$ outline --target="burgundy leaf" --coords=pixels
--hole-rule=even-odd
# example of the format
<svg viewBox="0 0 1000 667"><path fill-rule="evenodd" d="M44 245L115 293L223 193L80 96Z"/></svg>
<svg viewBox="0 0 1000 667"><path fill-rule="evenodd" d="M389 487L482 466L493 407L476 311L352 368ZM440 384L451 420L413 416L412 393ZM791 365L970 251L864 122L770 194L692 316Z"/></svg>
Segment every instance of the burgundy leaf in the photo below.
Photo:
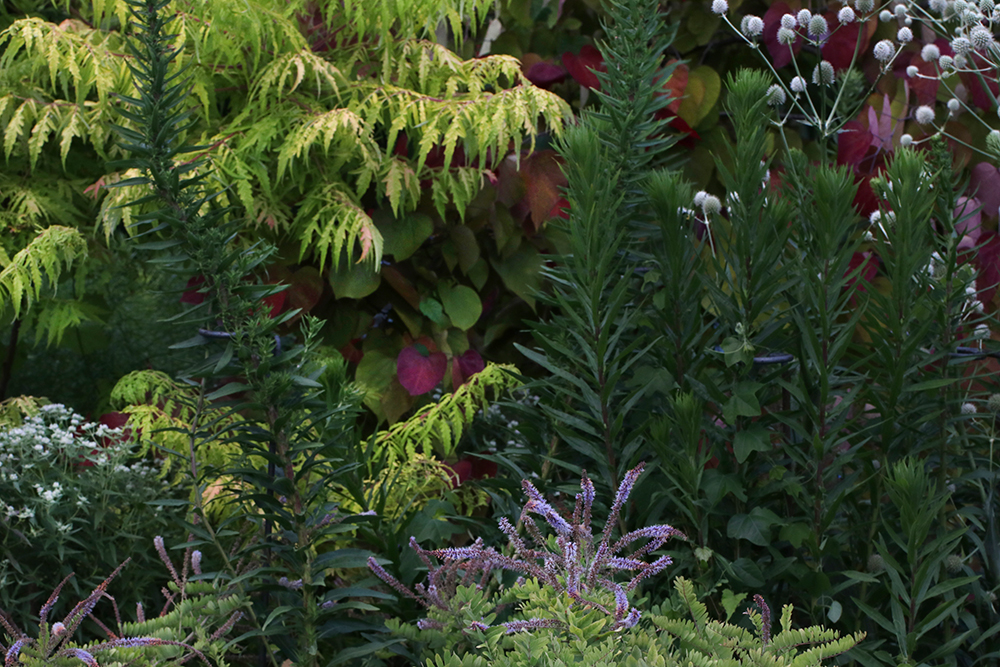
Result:
<svg viewBox="0 0 1000 667"><path fill-rule="evenodd" d="M400 353L397 359L397 375L401 385L413 396L417 396L427 393L440 383L444 376L447 366L447 356L441 352L429 352L425 346L417 344L404 348Z"/></svg>
<svg viewBox="0 0 1000 667"><path fill-rule="evenodd" d="M602 88L594 71L607 72L602 53L592 45L585 45L578 54L567 52L562 55L562 61L571 76L584 87L597 90Z"/></svg>
<svg viewBox="0 0 1000 667"><path fill-rule="evenodd" d="M189 279L186 285L187 288L181 297L179 302L195 305L202 303L205 299L205 294L198 291L198 288L205 282L205 278L202 274Z"/></svg>
<svg viewBox="0 0 1000 667"><path fill-rule="evenodd" d="M975 198L963 197L958 198L952 217L956 220L955 229L958 234L969 237L974 241L978 240L982 233L982 227L981 204L979 200Z"/></svg>
<svg viewBox="0 0 1000 667"><path fill-rule="evenodd" d="M552 86L565 80L568 74L566 69L557 65L542 61L534 64L525 72L525 76L530 82L536 86L544 89L548 89Z"/></svg>
<svg viewBox="0 0 1000 667"><path fill-rule="evenodd" d="M981 203L983 207L982 212L989 217L996 217L1000 211L1000 171L990 163L982 162L974 166L972 170L969 190Z"/></svg>
<svg viewBox="0 0 1000 667"><path fill-rule="evenodd" d="M795 14L785 2L774 2L762 18L765 25L763 38L774 67L778 69L785 67L792 61L792 51L797 55L803 46L803 38L798 34L791 50L787 45L781 44L777 41L777 33L780 27L781 16L787 13Z"/></svg>
<svg viewBox="0 0 1000 667"><path fill-rule="evenodd" d="M453 387L456 388L465 383L469 378L482 371L485 367L485 363L481 356L477 351L471 349L460 355L456 355L452 361L452 373Z"/></svg>
<svg viewBox="0 0 1000 667"><path fill-rule="evenodd" d="M848 24L840 25L835 12L828 12L824 15L829 26L837 26L830 35L821 48L821 54L823 58L831 63L836 70L843 70L849 67L854 56L862 23L858 21ZM868 41L868 33L866 29L861 35L861 44L858 53L862 54L866 53Z"/></svg>

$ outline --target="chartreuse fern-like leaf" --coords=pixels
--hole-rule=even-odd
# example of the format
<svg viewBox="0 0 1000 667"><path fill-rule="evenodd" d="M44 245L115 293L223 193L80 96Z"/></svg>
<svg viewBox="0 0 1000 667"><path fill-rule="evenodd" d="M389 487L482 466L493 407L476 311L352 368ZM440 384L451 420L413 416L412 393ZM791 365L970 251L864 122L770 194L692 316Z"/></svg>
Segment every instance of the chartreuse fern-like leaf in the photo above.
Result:
<svg viewBox="0 0 1000 667"><path fill-rule="evenodd" d="M521 385L516 378L517 369L511 365L487 364L483 371L479 372L452 393L444 395L439 402L430 405L407 420L396 424L378 435L377 444L386 449L390 463L419 455L430 457L436 454L447 459L453 454L462 435L478 411L488 406L489 394L507 391Z"/></svg>
<svg viewBox="0 0 1000 667"><path fill-rule="evenodd" d="M43 230L22 250L16 253L0 273L0 307L5 310L12 309L15 317L19 316L23 310L39 299L46 285L54 287L64 272L75 265L80 266L81 262L88 254L86 240L78 230L69 227L54 225Z"/></svg>

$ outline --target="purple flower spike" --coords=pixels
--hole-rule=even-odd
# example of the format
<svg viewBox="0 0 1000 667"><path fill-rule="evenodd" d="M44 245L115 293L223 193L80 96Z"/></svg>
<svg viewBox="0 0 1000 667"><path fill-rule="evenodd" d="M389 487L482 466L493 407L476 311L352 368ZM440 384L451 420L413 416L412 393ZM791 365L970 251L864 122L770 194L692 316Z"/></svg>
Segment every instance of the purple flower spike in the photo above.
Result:
<svg viewBox="0 0 1000 667"><path fill-rule="evenodd" d="M15 667L20 662L19 655L22 648L33 641L33 640L27 637L22 637L13 643L8 650L5 656L4 667Z"/></svg>
<svg viewBox="0 0 1000 667"><path fill-rule="evenodd" d="M506 622L502 624L506 629L507 634L512 634L519 632L545 628L562 628L564 624L556 619L545 619L535 618L527 620Z"/></svg>
<svg viewBox="0 0 1000 667"><path fill-rule="evenodd" d="M585 471L583 471L581 482L581 492L580 497L583 504L583 509L582 526L586 529L590 527L592 516L592 508L595 497L595 488L593 482L590 480Z"/></svg>
<svg viewBox="0 0 1000 667"><path fill-rule="evenodd" d="M771 618L771 612L769 607L761 595L755 594L753 598L755 603L761 611L762 627L762 637L761 635L762 644L765 648L770 642Z"/></svg>
<svg viewBox="0 0 1000 667"><path fill-rule="evenodd" d="M89 666L87 667L101 667L93 655L82 649L72 648L61 652L66 657L78 658Z"/></svg>

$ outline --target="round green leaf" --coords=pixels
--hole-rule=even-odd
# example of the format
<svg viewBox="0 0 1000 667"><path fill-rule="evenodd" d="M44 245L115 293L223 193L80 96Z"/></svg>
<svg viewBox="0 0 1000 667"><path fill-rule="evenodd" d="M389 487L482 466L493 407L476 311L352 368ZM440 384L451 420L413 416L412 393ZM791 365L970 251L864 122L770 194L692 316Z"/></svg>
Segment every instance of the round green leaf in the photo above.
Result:
<svg viewBox="0 0 1000 667"><path fill-rule="evenodd" d="M482 304L478 295L472 288L463 285L451 286L442 283L439 287L439 294L446 313L455 327L464 330L471 328L479 319L482 313Z"/></svg>
<svg viewBox="0 0 1000 667"><path fill-rule="evenodd" d="M331 270L329 280L336 298L344 298L361 299L371 294L380 286L381 276L369 263L354 263L347 261L341 261L336 269Z"/></svg>

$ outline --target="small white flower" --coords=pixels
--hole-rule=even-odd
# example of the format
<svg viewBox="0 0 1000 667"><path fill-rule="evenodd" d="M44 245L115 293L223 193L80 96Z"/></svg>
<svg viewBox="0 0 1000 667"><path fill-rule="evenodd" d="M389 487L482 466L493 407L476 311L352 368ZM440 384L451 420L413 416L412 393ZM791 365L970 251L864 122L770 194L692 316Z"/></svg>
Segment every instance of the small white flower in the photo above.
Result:
<svg viewBox="0 0 1000 667"><path fill-rule="evenodd" d="M763 32L764 28L764 24L761 18L753 15L748 15L743 17L741 24L741 30L746 36L751 38L760 36Z"/></svg>
<svg viewBox="0 0 1000 667"><path fill-rule="evenodd" d="M902 43L910 43L913 39L913 35L912 30L908 27L904 26L898 30L897 35L897 40Z"/></svg>
<svg viewBox="0 0 1000 667"><path fill-rule="evenodd" d="M781 17L780 22L780 27L790 30L794 30L797 26L797 21L794 15L786 13Z"/></svg>
<svg viewBox="0 0 1000 667"><path fill-rule="evenodd" d="M985 340L991 338L991 332L989 328L986 324L978 324L975 328L972 334L972 338L978 340Z"/></svg>
<svg viewBox="0 0 1000 667"><path fill-rule="evenodd" d="M895 45L889 40L884 39L875 44L873 51L874 57L880 62L885 63L892 59L892 58L895 53Z"/></svg>
<svg viewBox="0 0 1000 667"><path fill-rule="evenodd" d="M874 0L855 0L854 5L859 12L866 13L873 11L874 7Z"/></svg>
<svg viewBox="0 0 1000 667"><path fill-rule="evenodd" d="M806 87L806 83L804 79L800 76L796 76L791 80L790 84L790 88L793 92L797 93L801 93L805 91Z"/></svg>
<svg viewBox="0 0 1000 667"><path fill-rule="evenodd" d="M903 3L899 3L894 7L894 11L895 15L898 19L903 19L906 15L906 7Z"/></svg>
<svg viewBox="0 0 1000 667"><path fill-rule="evenodd" d="M880 224L881 216L881 212L878 210L876 210L871 213L869 217L869 221L870 225L874 226Z"/></svg>
<svg viewBox="0 0 1000 667"><path fill-rule="evenodd" d="M880 22L887 22L893 19L893 13L888 10L882 10L879 15Z"/></svg>
<svg viewBox="0 0 1000 667"><path fill-rule="evenodd" d="M921 57L926 62L932 62L936 60L941 56L939 47L933 43L929 43L924 45L921 51Z"/></svg>
<svg viewBox="0 0 1000 667"><path fill-rule="evenodd" d="M968 38L960 36L951 41L951 49L958 55L965 55L971 53L973 50L972 42Z"/></svg>
<svg viewBox="0 0 1000 667"><path fill-rule="evenodd" d="M844 5L838 13L838 21L842 24L848 24L854 22L856 18L854 11L850 6Z"/></svg>
<svg viewBox="0 0 1000 667"><path fill-rule="evenodd" d="M800 27L806 28L812 18L812 13L807 9L801 9L797 14L797 21Z"/></svg>
<svg viewBox="0 0 1000 667"><path fill-rule="evenodd" d="M718 197L709 194L704 199L701 206L704 216L718 215L721 211L721 202Z"/></svg>
<svg viewBox="0 0 1000 667"><path fill-rule="evenodd" d="M942 55L939 59L939 65L941 69L945 70L953 67L954 61L952 57L947 55Z"/></svg>
<svg viewBox="0 0 1000 667"><path fill-rule="evenodd" d="M821 37L829 32L829 28L826 19L821 15L817 14L812 16L808 23L808 32L811 37Z"/></svg>
<svg viewBox="0 0 1000 667"><path fill-rule="evenodd" d="M713 0L711 8L713 12L718 15L723 15L728 12L729 6L727 0Z"/></svg>
<svg viewBox="0 0 1000 667"><path fill-rule="evenodd" d="M693 202L696 207L702 207L705 199L709 194L705 191L699 191L695 194Z"/></svg>
<svg viewBox="0 0 1000 667"><path fill-rule="evenodd" d="M786 99L786 94L784 88L777 84L773 84L768 90L766 94L768 106L779 106L785 103Z"/></svg>
<svg viewBox="0 0 1000 667"><path fill-rule="evenodd" d="M777 39L780 44L792 46L796 38L796 33L790 29L782 27L777 31Z"/></svg>
<svg viewBox="0 0 1000 667"><path fill-rule="evenodd" d="M815 67L812 76L813 83L819 85L831 85L834 81L834 69L831 63L825 60L823 60Z"/></svg>
<svg viewBox="0 0 1000 667"><path fill-rule="evenodd" d="M961 107L961 102L956 98L951 98L947 103L948 109L952 112L958 112Z"/></svg>
<svg viewBox="0 0 1000 667"><path fill-rule="evenodd" d="M909 65L906 70L906 74L908 78L915 78L918 74L919 70L917 66L913 65Z"/></svg>
<svg viewBox="0 0 1000 667"><path fill-rule="evenodd" d="M900 138L900 143L902 147L909 147L913 143L913 139L912 135L908 134L903 134Z"/></svg>
<svg viewBox="0 0 1000 667"><path fill-rule="evenodd" d="M993 33L988 29L981 25L978 25L970 31L970 39L975 49L981 51L988 50L994 43Z"/></svg>

